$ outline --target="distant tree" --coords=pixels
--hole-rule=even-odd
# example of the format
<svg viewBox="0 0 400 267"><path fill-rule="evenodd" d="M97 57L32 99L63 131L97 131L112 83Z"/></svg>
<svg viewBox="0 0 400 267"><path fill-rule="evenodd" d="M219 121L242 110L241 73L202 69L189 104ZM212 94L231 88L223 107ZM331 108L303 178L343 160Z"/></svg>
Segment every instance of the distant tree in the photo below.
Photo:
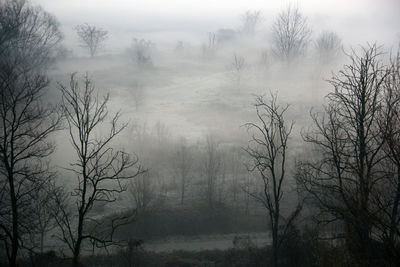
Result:
<svg viewBox="0 0 400 267"><path fill-rule="evenodd" d="M188 185L190 178L189 174L193 166L193 161L192 156L189 150L186 139L182 138L177 145L174 157L174 171L178 178L178 185L180 193L180 201L183 206L184 203L186 189Z"/></svg>
<svg viewBox="0 0 400 267"><path fill-rule="evenodd" d="M157 196L156 195L154 180L151 176L151 170L145 172L141 174L130 182L129 190L130 196L134 203L134 208L138 214L145 212L155 201Z"/></svg>
<svg viewBox="0 0 400 267"><path fill-rule="evenodd" d="M251 200L253 199L250 193L250 192L254 191L253 189L256 185L253 178L251 174L245 175L243 183L241 187L242 191L245 193L244 198L244 203L245 205L244 210L246 215L249 215L250 213L250 208Z"/></svg>
<svg viewBox="0 0 400 267"><path fill-rule="evenodd" d="M84 23L86 24L79 25L75 27L78 36L81 43L81 46L89 50L90 55L92 58L97 54L98 50L102 44L108 37L108 32L100 28Z"/></svg>
<svg viewBox="0 0 400 267"><path fill-rule="evenodd" d="M218 148L219 145L214 136L210 135L207 135L206 140L205 147L205 151L203 165L203 172L205 180L206 180L205 195L210 211L213 209L217 194L218 178L220 174L222 166L222 161L221 154Z"/></svg>
<svg viewBox="0 0 400 267"><path fill-rule="evenodd" d="M55 197L60 189L60 188L56 186L53 177L50 176L48 180L44 183L41 189L33 192L32 211L32 215L30 223L34 229L32 236L32 251L39 247L38 251L42 254L44 251L44 244L45 238L49 231L55 229L57 225L55 219L58 210L57 203ZM38 239L40 244L36 245Z"/></svg>
<svg viewBox="0 0 400 267"><path fill-rule="evenodd" d="M236 85L237 89L240 89L241 84L243 76L243 73L246 67L245 58L242 56L238 55L235 53L231 62L230 63L227 68L230 72L230 75L232 75Z"/></svg>
<svg viewBox="0 0 400 267"><path fill-rule="evenodd" d="M216 34L213 32L209 32L208 35L208 41L207 45L209 49L215 49L217 43L216 40Z"/></svg>
<svg viewBox="0 0 400 267"><path fill-rule="evenodd" d="M253 36L256 32L257 28L259 25L261 21L261 11L257 10L255 11L251 11L249 10L245 12L241 17L242 22L241 31L244 35Z"/></svg>
<svg viewBox="0 0 400 267"><path fill-rule="evenodd" d="M132 87L131 89L131 93L136 110L143 104L145 97L145 90L142 84L138 82L135 82Z"/></svg>
<svg viewBox="0 0 400 267"><path fill-rule="evenodd" d="M279 250L289 232L292 228L294 219L298 216L301 210L300 204L288 218L283 217L281 204L284 193L284 188L287 183L287 158L288 140L293 128L294 122L287 123L285 116L288 106L279 106L276 95L271 94L271 98L267 101L261 96L256 97L256 101L254 105L256 109L258 123L246 123L245 125L251 137L249 144L245 149L250 158L249 172L254 172L262 179L263 185L261 192L249 192L254 198L263 204L267 211L270 221L270 228L272 235L272 251L273 255L272 260L273 266L279 266Z"/></svg>
<svg viewBox="0 0 400 267"><path fill-rule="evenodd" d="M261 51L260 56L259 65L261 65L261 67L268 68L270 64L270 54L268 50L266 49L265 49Z"/></svg>
<svg viewBox="0 0 400 267"><path fill-rule="evenodd" d="M229 43L233 42L236 38L238 33L235 30L227 28L221 28L223 29L219 29L216 34L216 39L218 44L222 44Z"/></svg>
<svg viewBox="0 0 400 267"><path fill-rule="evenodd" d="M128 53L129 53L133 61L139 66L151 66L152 64L152 51L154 47L154 45L151 41L143 39L140 39L134 38L132 43L131 48L128 49Z"/></svg>
<svg viewBox="0 0 400 267"><path fill-rule="evenodd" d="M232 201L234 207L237 211L241 203L240 198L242 192L241 188L244 183L244 176L246 175L242 158L242 150L236 147L232 147L227 154L228 159L227 162L227 167L230 177L229 182L230 182L229 186L229 190L232 195Z"/></svg>
<svg viewBox="0 0 400 267"><path fill-rule="evenodd" d="M158 122L154 125L154 133L157 140L159 144L163 143L167 140L170 135L170 130L168 126L164 123L160 121L156 121Z"/></svg>
<svg viewBox="0 0 400 267"><path fill-rule="evenodd" d="M35 200L34 195L41 190L51 175L48 164L45 164L56 147L48 138L60 127L60 117L55 107L45 102L45 93L50 83L45 74L50 64L53 60L54 49L62 38L57 20L41 8L32 6L27 1L17 1L7 0L0 2L0 189L0 241L4 247L9 266L17 266L17 258L21 248L27 247L27 237L35 230L35 226L31 219L34 211Z"/></svg>
<svg viewBox="0 0 400 267"><path fill-rule="evenodd" d="M78 266L82 245L89 241L98 247L106 247L114 243L113 236L116 227L122 224L128 218L124 216L110 220L90 214L94 207L99 204L115 202L119 194L127 190L128 182L142 172L136 157L132 158L126 152L114 150L111 146L111 142L120 134L127 124L118 125L120 114L116 113L110 120L110 128L107 132L105 126L109 113L107 107L109 96L107 95L102 99L97 95L92 82L86 74L84 81L84 87L80 87L75 74L71 74L69 87L59 84L63 99L62 106L68 126L68 130L72 146L76 154L76 158L68 169L76 176L77 180L69 196L63 201L59 201L62 205L60 215L57 219L61 232L61 240L68 246L73 256L73 265ZM65 200L73 203L70 207L65 205Z"/></svg>
<svg viewBox="0 0 400 267"><path fill-rule="evenodd" d="M328 62L338 56L341 51L342 47L342 42L340 38L336 33L332 32L325 31L320 34L316 40L315 45L316 49L321 61L324 62Z"/></svg>
<svg viewBox="0 0 400 267"><path fill-rule="evenodd" d="M212 56L217 48L217 35L213 32L209 32L208 35L207 43L203 44L202 46L202 50L203 56Z"/></svg>
<svg viewBox="0 0 400 267"><path fill-rule="evenodd" d="M273 41L273 50L275 54L279 57L284 60L289 61L305 52L308 45L309 44L312 31L308 24L307 19L300 13L299 8L295 6L290 5L280 12L274 22L272 27Z"/></svg>

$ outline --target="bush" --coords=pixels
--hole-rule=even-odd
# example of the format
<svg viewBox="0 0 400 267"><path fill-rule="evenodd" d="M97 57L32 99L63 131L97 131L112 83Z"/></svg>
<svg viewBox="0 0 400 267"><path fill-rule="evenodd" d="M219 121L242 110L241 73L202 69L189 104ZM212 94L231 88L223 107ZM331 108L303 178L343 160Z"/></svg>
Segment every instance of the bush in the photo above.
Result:
<svg viewBox="0 0 400 267"><path fill-rule="evenodd" d="M163 238L169 236L192 236L206 234L223 234L241 232L258 232L265 231L267 223L264 216L252 216L234 213L230 208L221 204L216 204L211 211L206 205L196 204L195 205L172 209L151 210L141 213L136 221L129 225L123 226L118 230L117 237L123 239L130 236L146 240L151 240Z"/></svg>

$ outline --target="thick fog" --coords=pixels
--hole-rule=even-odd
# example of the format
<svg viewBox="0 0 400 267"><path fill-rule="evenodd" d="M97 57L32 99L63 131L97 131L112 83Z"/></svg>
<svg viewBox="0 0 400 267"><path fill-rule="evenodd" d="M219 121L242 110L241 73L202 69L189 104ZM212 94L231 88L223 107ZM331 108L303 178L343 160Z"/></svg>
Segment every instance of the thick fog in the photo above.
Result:
<svg viewBox="0 0 400 267"><path fill-rule="evenodd" d="M398 114L400 79L400 0L384 0L215 1L155 0L138 1L120 0L45 0L17 1L1 0L0 29L4 37L0 37L1 88L0 135L1 182L0 231L0 264L27 266L112 266L227 266L307 266L335 266L335 259L344 255L337 266L382 266L399 263L400 203L400 181L393 178L400 173ZM12 3L42 7L26 13L36 19L21 20L19 32L7 31L12 12L3 7ZM21 135L10 117L15 118L21 112L16 124L29 122ZM33 104L17 101L26 89ZM284 27L286 18L293 34L285 38ZM29 32L29 24L39 25L37 32ZM98 40L88 39L90 28ZM17 159L10 165L7 160L15 154ZM13 178L18 191L13 198ZM360 117L366 106L365 124ZM368 221L368 229L356 226Z"/></svg>
<svg viewBox="0 0 400 267"><path fill-rule="evenodd" d="M239 29L241 25L240 16L247 10L260 10L262 14L262 23L259 29L261 34L268 35L274 18L281 9L291 2L291 1L220 1L157 1L101 1L92 0L82 1L76 0L66 1L37 0L32 2L44 6L46 10L57 16L66 35L66 42L72 46L76 45L76 36L71 28L77 24L86 22L107 29L110 33L109 44L105 49L110 50L124 48L124 43L130 43L132 36L148 37L157 42L174 43L174 39L199 43L201 39L208 32L224 28ZM331 30L337 32L343 39L346 44L357 44L378 41L392 44L397 41L400 5L398 1L392 0L377 1L373 0L330 1L304 0L292 2L298 5L313 27L314 36L323 30Z"/></svg>

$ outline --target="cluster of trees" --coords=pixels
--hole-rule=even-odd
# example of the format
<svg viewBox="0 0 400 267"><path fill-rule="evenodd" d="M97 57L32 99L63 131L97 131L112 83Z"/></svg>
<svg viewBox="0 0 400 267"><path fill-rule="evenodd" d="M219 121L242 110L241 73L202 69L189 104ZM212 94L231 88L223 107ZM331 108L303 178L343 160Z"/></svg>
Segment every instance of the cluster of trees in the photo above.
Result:
<svg viewBox="0 0 400 267"><path fill-rule="evenodd" d="M115 244L114 233L119 226L130 222L135 214L158 202L156 197L168 197L168 183L154 184L170 170L172 189L178 202L183 205L196 194L206 205L212 215L217 203L230 203L237 208L241 202L245 213L249 211L249 195L262 204L270 221L269 229L272 235L272 265L279 266L282 246L296 229L296 221L306 205L312 210L319 225L334 223L340 226L340 232L328 232L328 239L343 238L351 258L349 262L365 266L377 264L377 260L394 265L400 264L399 252L400 228L400 104L400 55L391 56L386 64L381 48L376 45L369 45L349 54L350 62L329 81L333 88L322 111L310 113L314 127L302 133L303 141L312 145L307 159L297 158L294 178L299 192L298 201L289 212L283 201L289 198L289 188L294 182L289 168L290 142L294 123L287 120L286 116L289 105L280 105L276 95L272 94L267 98L260 96L255 99L256 122L244 124L250 135L248 145L240 152L231 146L225 146L210 134L198 147L190 146L183 138L171 145L166 137L168 131L161 123L156 126L155 140L144 140L146 133L141 132L135 136L138 145L163 147L168 149L152 153L163 159L156 159L146 172L139 164L137 155L114 149L112 144L118 136L128 125L120 122L120 113L112 115L107 108L109 96L100 97L88 75L79 80L76 74L71 75L69 84L58 84L62 100L57 106L47 102L46 93L50 83L46 75L62 37L56 19L40 8L31 6L25 1L5 0L0 5L0 246L10 266L17 266L17 257L23 253L33 254L43 252L45 235L52 230L72 256L72 266L78 266L83 247L102 248ZM291 6L279 14L273 26L275 53L286 61L304 52L310 40L311 30L297 8ZM59 186L56 170L49 160L56 146L50 137L57 131L66 131L74 153L67 170L75 180L68 186ZM87 25L77 27L77 32L93 57L107 35L106 31ZM133 211L117 213L107 217L96 212L102 205L117 202L120 193L128 190L134 204ZM334 56L341 47L340 39L333 33L323 33L316 43L322 57ZM151 64L151 42L135 39L133 47L134 60L140 65ZM255 33L260 16L259 12L246 12L243 31L250 35ZM231 67L236 72L238 84L245 64L244 57L235 55ZM215 50L216 36L210 32L207 52ZM259 178L254 184L250 177ZM136 106L141 101L138 93Z"/></svg>
<svg viewBox="0 0 400 267"><path fill-rule="evenodd" d="M53 107L42 102L42 96L49 83L47 77L42 74L51 61L51 51L59 42L61 37L56 20L50 15L39 8L34 8L21 1L5 1L0 4L0 84L1 126L0 165L1 175L0 186L1 190L0 197L0 235L2 250L6 254L10 266L16 266L17 255L21 248L31 249L29 237L34 234L33 229L38 223L36 216L35 208L41 204L31 205L35 199L40 200L41 196L46 194L45 190L53 174L45 161L54 150L54 146L48 138L54 131L59 130L61 119Z"/></svg>
<svg viewBox="0 0 400 267"><path fill-rule="evenodd" d="M289 5L280 11L273 21L271 28L271 38L266 46L269 46L272 55L280 61L290 62L306 54L310 44L314 44L314 48L318 56L323 63L329 62L342 51L342 40L335 32L329 31L323 31L317 36L314 42L312 40L312 28L307 19L300 11L299 7L294 5ZM209 33L209 37L208 44L203 44L203 51L212 49L215 50L218 44L224 45L229 42L233 43L239 37L247 38L256 36L262 23L262 13L259 11L250 11L250 10L241 15L242 24L237 31L230 29L221 29L214 33ZM210 36L215 36L211 40Z"/></svg>
<svg viewBox="0 0 400 267"><path fill-rule="evenodd" d="M317 218L321 222L339 222L343 229L341 233L353 258L361 265L372 264L381 247L386 253L388 263L399 265L399 233L400 222L398 213L399 195L399 166L397 162L399 141L398 107L399 95L399 56L392 57L391 63L385 65L381 49L374 44L362 48L360 52L352 51L349 57L351 63L333 77L329 82L335 90L326 97L328 101L321 113L312 113L314 128L303 134L304 141L313 145L315 156L299 162L299 170L298 181L302 188L314 202L320 212Z"/></svg>
<svg viewBox="0 0 400 267"><path fill-rule="evenodd" d="M309 159L298 158L295 175L297 188L300 193L297 208L291 213L282 214L282 205L285 193L285 187L291 184L286 177L288 172L286 165L289 148L288 143L289 137L292 132L293 123L287 122L285 114L288 106L280 107L274 94L267 101L262 97L257 97L255 105L258 122L245 124L252 136L246 151L252 160L249 171L257 172L264 185L261 192L250 194L264 205L269 215L272 238L273 266L279 266L279 258L281 245L288 236L303 208L307 206L312 208L312 218L317 221L317 228L332 224L337 226L335 231L329 230L320 233L320 238L344 240L349 256L345 261L358 266L396 265L400 263L399 253L400 227L399 204L400 199L399 150L399 111L400 59L399 54L390 58L390 63L385 63L382 48L375 45L369 45L347 54L351 62L329 80L334 89L327 97L327 102L322 111L311 113L313 126L302 133L303 140L311 145ZM306 153L308 148L303 148Z"/></svg>
<svg viewBox="0 0 400 267"><path fill-rule="evenodd" d="M302 14L297 6L292 5L288 5L285 9L281 10L274 20L271 29L272 36L271 43L271 50L274 55L281 60L289 62L300 56L305 54L312 40L312 28L309 24L307 18ZM238 31L230 29L221 29L215 33L209 31L207 42L201 46L203 55L208 57L214 55L217 45L231 42L235 40L237 36L251 37L255 35L262 22L262 16L261 11L253 11L247 10L241 17L242 25ZM96 55L100 48L108 37L108 32L95 26L85 23L75 27L75 29L82 47L87 49L92 58ZM340 53L342 49L342 43L341 39L336 33L329 31L324 31L318 35L314 43L316 51L322 62L328 62ZM152 63L151 53L153 49L154 44L148 40L134 38L131 46L127 51L134 63L140 66L148 65ZM183 50L183 42L178 42L177 50Z"/></svg>
<svg viewBox="0 0 400 267"><path fill-rule="evenodd" d="M253 187L252 180L243 179L249 175L243 163L244 153L234 145L224 143L213 135L207 135L196 143L192 143L184 138L173 138L166 131L159 136L157 124L153 129L145 129L145 126L137 126L131 136L133 145L138 148L139 155L146 163L147 172L130 184L130 197L133 201L134 207L138 208L138 212L145 210L160 209L162 203L168 207L169 204L187 207L195 203L201 203L212 212L216 205L223 203L242 212L246 212L245 200L248 196L241 188ZM144 148L139 145L144 143Z"/></svg>
<svg viewBox="0 0 400 267"><path fill-rule="evenodd" d="M279 13L277 18L276 18L272 27L273 37L273 50L276 55L285 60L289 61L295 57L304 53L310 41L311 35L312 30L308 24L307 20L300 12L298 8L290 5L287 8Z"/></svg>
<svg viewBox="0 0 400 267"><path fill-rule="evenodd" d="M91 58L95 56L103 45L106 40L108 39L109 35L107 31L103 29L86 23L74 27L77 34L82 47L88 50ZM154 48L154 44L149 40L133 38L132 45L127 51L133 62L140 67L152 65L152 51Z"/></svg>
<svg viewBox="0 0 400 267"><path fill-rule="evenodd" d="M311 113L312 127L302 132L304 143L301 157L291 152L291 138L294 124L287 119L288 106L280 104L275 93L268 97L259 96L255 100L256 122L245 124L251 137L245 151L247 156L227 149L210 136L206 138L202 147L191 149L181 140L172 146L175 153L173 177L177 178L180 203L186 203L186 195L202 197L212 211L214 203L220 201L234 205L240 204L244 210L246 206L246 194L264 206L270 221L269 230L272 235L273 266L279 266L283 248L300 226L300 219L312 219L317 223L316 228L321 230L319 238L339 241L330 244L344 244L349 255L344 261L362 266L381 264L398 264L400 223L399 208L400 195L399 164L399 111L400 55L391 56L389 64L380 46L368 45L348 54L350 62L329 81L333 88L322 111ZM305 218L304 210L311 210L311 217ZM246 184L248 176L259 179ZM331 224L335 225L335 231L325 227ZM240 167L246 161L247 171ZM297 188L297 193L290 192L292 188ZM239 192L244 198L237 198ZM298 203L287 203L294 200Z"/></svg>
<svg viewBox="0 0 400 267"><path fill-rule="evenodd" d="M119 125L119 113L112 117L109 133L103 136L99 134L99 128L104 132L104 125L109 117L107 108L108 96L102 99L97 94L89 78L85 76L83 89L73 74L69 86L59 85L63 101L58 105L52 105L46 101L46 90L49 86L49 81L45 73L51 62L56 48L62 37L57 20L39 7L33 7L25 1L15 1L9 0L0 2L0 114L1 125L0 130L0 176L0 231L1 249L7 258L9 266L17 266L17 258L22 251L32 253L37 251L35 241L40 234L40 250L43 250L44 235L49 229L58 227L61 239L72 252L74 266L78 264L82 243L88 241L97 246L106 246L113 242L112 235L117 226L127 219L127 215L117 216L110 222L94 218L90 213L97 203L107 203L115 201L118 194L126 190L126 181L141 172L137 158L133 158L124 152L113 149L110 143L127 125ZM55 170L51 167L49 158L54 151L55 145L50 138L56 132L65 128L69 133L71 142L76 154L76 160L72 160L69 169L77 180L71 184L72 188L57 186ZM95 46L92 51L97 51Z"/></svg>
<svg viewBox="0 0 400 267"><path fill-rule="evenodd" d="M302 14L297 6L289 5L279 13L275 19L272 26L272 50L275 55L282 60L290 62L297 57L304 55L307 51L307 49L312 41L312 28L309 24L307 18ZM318 35L314 43L316 51L324 62L332 60L334 56L341 52L342 46L342 42L340 38L336 33L329 31L324 31Z"/></svg>

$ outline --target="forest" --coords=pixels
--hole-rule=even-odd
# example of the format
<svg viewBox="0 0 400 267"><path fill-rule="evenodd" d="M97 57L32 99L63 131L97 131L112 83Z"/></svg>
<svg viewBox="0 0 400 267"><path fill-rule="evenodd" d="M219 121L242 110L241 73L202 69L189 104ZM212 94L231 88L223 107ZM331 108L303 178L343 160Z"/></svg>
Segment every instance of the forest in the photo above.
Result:
<svg viewBox="0 0 400 267"><path fill-rule="evenodd" d="M363 27L351 20L347 32L315 9L302 9L302 2L273 5L268 9L240 9L232 25L227 17L202 24L198 22L201 12L210 12L210 17L229 9L226 2L221 9L211 7L194 11L191 24L177 22L185 4L177 11L160 6L149 9L154 17L129 17L137 26L104 16L95 19L95 10L119 7L121 21L127 18L123 10L136 6L120 0L106 5L91 0L78 6L82 13L69 14L74 4L63 6L50 1L0 0L0 266L76 267L107 266L274 266L400 266L400 32L397 27L399 3L389 0L381 1L388 6L365 6L367 11L382 17L360 17L376 27ZM140 23L141 19L157 23L169 21L172 25L156 26Z"/></svg>

